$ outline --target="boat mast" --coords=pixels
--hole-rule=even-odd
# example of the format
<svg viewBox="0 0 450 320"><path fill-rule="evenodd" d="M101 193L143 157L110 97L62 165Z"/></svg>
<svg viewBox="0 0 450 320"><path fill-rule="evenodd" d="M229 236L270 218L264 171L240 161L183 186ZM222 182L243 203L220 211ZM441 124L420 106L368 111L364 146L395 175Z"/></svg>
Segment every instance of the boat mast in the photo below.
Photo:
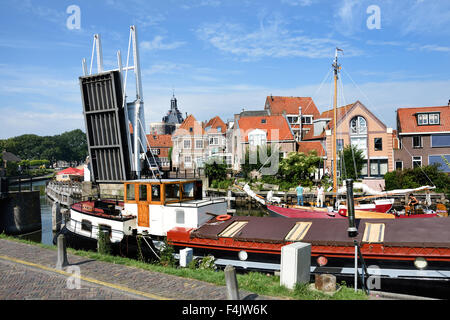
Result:
<svg viewBox="0 0 450 320"><path fill-rule="evenodd" d="M333 169L332 167L333 173L333 193L337 195L337 143L336 132L337 124L336 126L337 116L337 86L338 74L341 68L338 62L338 51L343 51L342 49L336 48L335 53L335 57L333 65L334 73L334 92L333 115L333 126L334 124L333 133Z"/></svg>

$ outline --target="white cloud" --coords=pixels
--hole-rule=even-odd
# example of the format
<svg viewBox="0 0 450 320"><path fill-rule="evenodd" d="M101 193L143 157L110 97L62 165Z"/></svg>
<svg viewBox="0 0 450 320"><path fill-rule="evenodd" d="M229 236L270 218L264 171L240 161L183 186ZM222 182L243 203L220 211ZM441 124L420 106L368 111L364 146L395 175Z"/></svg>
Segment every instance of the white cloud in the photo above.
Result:
<svg viewBox="0 0 450 320"><path fill-rule="evenodd" d="M172 50L182 46L186 44L184 41L177 41L169 43L164 43L163 41L164 37L157 35L159 36L155 36L153 40L149 41L141 41L140 46L142 50L154 51L159 50Z"/></svg>
<svg viewBox="0 0 450 320"><path fill-rule="evenodd" d="M189 65L170 62L160 62L162 63L157 63L152 65L148 68L142 70L142 74L144 75L163 74L172 74L180 71L187 67L189 67Z"/></svg>
<svg viewBox="0 0 450 320"><path fill-rule="evenodd" d="M450 53L450 47L445 46L433 45L424 45L420 47L420 50L424 51L439 52L443 52Z"/></svg>
<svg viewBox="0 0 450 320"><path fill-rule="evenodd" d="M181 8L186 9L186 10L198 7L217 7L221 5L221 1L219 0L184 0L182 6L181 4Z"/></svg>
<svg viewBox="0 0 450 320"><path fill-rule="evenodd" d="M277 58L286 57L294 57L317 58L331 57L333 53L333 48L337 46L346 48L346 54L351 56L362 54L359 50L352 48L348 48L347 44L328 37L311 37L306 35L302 35L301 32L294 32L285 27L285 23L283 18L274 14L266 23L261 19L259 28L253 31L249 31L243 25L224 22L211 24L205 24L196 30L197 36L223 52L238 56L252 59L256 59L266 57L273 57Z"/></svg>
<svg viewBox="0 0 450 320"><path fill-rule="evenodd" d="M281 3L287 4L293 6L308 6L312 5L315 0L281 0Z"/></svg>

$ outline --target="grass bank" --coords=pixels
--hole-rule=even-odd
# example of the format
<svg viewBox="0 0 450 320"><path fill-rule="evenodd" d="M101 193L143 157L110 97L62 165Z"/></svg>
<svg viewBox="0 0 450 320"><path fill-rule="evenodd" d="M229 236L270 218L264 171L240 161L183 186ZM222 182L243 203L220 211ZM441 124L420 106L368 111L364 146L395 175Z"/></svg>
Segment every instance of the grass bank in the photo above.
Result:
<svg viewBox="0 0 450 320"><path fill-rule="evenodd" d="M237 276L239 288L248 291L261 295L278 297L290 299L307 300L364 300L368 299L367 295L360 290L354 293L354 289L341 284L341 289L331 297L320 292L310 290L307 285L298 285L294 290L290 290L280 285L280 277L257 272L248 272L250 273L238 274ZM147 263L128 258L116 256L100 254L96 252L77 250L71 248L67 248L68 253L100 261L138 268L146 270L168 274L176 276L194 279L222 286L226 285L223 271L219 271L204 269L195 269L163 266L156 264ZM56 250L56 246L47 245L0 234L0 239L4 239L38 246L47 249Z"/></svg>

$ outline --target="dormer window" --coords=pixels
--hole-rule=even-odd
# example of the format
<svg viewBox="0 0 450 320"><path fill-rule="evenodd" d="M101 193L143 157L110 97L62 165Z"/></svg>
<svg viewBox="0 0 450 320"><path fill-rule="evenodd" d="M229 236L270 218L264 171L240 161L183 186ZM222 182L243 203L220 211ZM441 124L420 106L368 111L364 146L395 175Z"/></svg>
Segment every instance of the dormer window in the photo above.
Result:
<svg viewBox="0 0 450 320"><path fill-rule="evenodd" d="M440 113L436 112L437 113L418 113L417 116L417 124L420 125L439 125L440 123Z"/></svg>
<svg viewBox="0 0 450 320"><path fill-rule="evenodd" d="M249 145L255 146L259 146L264 145L267 143L267 139L266 132L259 129L255 129L248 133L248 139Z"/></svg>
<svg viewBox="0 0 450 320"><path fill-rule="evenodd" d="M313 116L302 116L302 124L312 124L313 120Z"/></svg>
<svg viewBox="0 0 450 320"><path fill-rule="evenodd" d="M266 123L266 119L261 119L261 123L264 124Z"/></svg>

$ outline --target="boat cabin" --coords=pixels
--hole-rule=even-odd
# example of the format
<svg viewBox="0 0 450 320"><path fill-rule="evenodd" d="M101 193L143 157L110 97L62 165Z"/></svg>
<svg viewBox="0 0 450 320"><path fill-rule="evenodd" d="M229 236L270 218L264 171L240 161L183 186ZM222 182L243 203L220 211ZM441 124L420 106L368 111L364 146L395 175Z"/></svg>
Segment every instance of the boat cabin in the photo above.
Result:
<svg viewBox="0 0 450 320"><path fill-rule="evenodd" d="M211 219L212 215L226 214L226 200L222 198L203 199L202 194L202 181L194 179L166 179L162 180L155 179L135 180L124 182L124 208L125 214L130 214L137 217L137 233L148 234L158 236L166 236L167 231L175 227L196 228L205 222Z"/></svg>

